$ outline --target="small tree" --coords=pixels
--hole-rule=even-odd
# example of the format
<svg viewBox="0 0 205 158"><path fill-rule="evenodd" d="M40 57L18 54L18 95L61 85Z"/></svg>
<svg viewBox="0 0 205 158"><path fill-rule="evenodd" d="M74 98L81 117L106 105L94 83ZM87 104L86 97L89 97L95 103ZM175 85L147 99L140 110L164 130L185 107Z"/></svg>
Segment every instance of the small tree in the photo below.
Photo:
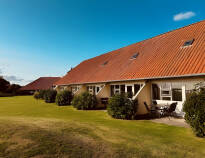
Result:
<svg viewBox="0 0 205 158"><path fill-rule="evenodd" d="M95 109L97 105L97 101L96 96L91 94L87 92L83 92L83 93L77 96L76 95L72 101L72 105L79 110L88 110Z"/></svg>
<svg viewBox="0 0 205 158"><path fill-rule="evenodd" d="M70 105L73 97L72 92L70 91L64 90L66 91L59 92L56 96L56 104L60 106L63 105Z"/></svg>
<svg viewBox="0 0 205 158"><path fill-rule="evenodd" d="M38 91L35 91L35 93L33 95L34 98L37 99L45 99L45 93L47 93L47 90L42 90Z"/></svg>
<svg viewBox="0 0 205 158"><path fill-rule="evenodd" d="M47 91L48 90L40 90L39 93L39 99L44 99L44 96Z"/></svg>
<svg viewBox="0 0 205 158"><path fill-rule="evenodd" d="M201 91L195 91L191 93L187 99L184 104L183 109L185 113L185 119L187 123L191 126L196 135L196 136L201 137L205 137L205 90L203 89L199 90Z"/></svg>
<svg viewBox="0 0 205 158"><path fill-rule="evenodd" d="M56 96L57 92L58 91L52 90L46 90L44 95L44 99L46 103L54 103L55 101Z"/></svg>
<svg viewBox="0 0 205 158"><path fill-rule="evenodd" d="M37 90L33 95L34 98L36 99L40 99L40 95L38 94L40 94Z"/></svg>
<svg viewBox="0 0 205 158"><path fill-rule="evenodd" d="M134 119L136 115L138 103L137 100L132 100L128 98L126 94L116 94L111 98L109 99L108 104L107 110L109 115L110 115L114 118L121 119Z"/></svg>

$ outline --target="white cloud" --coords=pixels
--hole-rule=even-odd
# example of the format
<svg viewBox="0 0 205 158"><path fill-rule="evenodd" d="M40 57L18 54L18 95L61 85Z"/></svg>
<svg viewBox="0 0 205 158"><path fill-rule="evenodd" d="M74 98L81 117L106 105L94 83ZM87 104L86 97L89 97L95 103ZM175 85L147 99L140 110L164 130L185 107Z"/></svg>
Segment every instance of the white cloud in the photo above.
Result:
<svg viewBox="0 0 205 158"><path fill-rule="evenodd" d="M174 21L178 21L188 19L194 17L196 14L194 12L190 11L189 12L185 12L174 15L173 19Z"/></svg>
<svg viewBox="0 0 205 158"><path fill-rule="evenodd" d="M3 76L5 79L12 82L12 81L15 82L20 82L25 80L20 78L19 78L15 76Z"/></svg>

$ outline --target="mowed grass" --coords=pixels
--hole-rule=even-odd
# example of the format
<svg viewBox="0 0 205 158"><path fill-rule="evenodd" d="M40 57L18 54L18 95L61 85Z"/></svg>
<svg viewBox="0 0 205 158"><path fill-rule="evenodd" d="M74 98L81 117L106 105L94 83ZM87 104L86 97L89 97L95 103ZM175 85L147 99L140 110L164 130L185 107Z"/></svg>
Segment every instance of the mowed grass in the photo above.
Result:
<svg viewBox="0 0 205 158"><path fill-rule="evenodd" d="M60 107L54 104L49 104L45 103L41 100L36 100L31 96L21 96L19 97L14 97L0 98L0 157L9 157L13 158L18 157L70 157L76 158L93 157L99 158L120 157L124 158L129 157L150 158L154 157L158 158L173 157L179 158L184 157L190 158L205 157L205 139L195 137L191 130L191 129L160 124L149 121L137 120L120 120L114 119L107 115L106 111L101 110L79 111L70 106Z"/></svg>

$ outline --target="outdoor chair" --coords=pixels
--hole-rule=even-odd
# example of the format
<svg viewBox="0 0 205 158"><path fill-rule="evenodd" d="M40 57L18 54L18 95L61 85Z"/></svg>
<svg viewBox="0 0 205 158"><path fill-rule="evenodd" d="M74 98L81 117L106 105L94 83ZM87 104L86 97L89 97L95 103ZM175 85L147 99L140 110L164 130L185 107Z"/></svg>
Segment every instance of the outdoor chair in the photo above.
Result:
<svg viewBox="0 0 205 158"><path fill-rule="evenodd" d="M165 109L164 113L166 114L164 115L170 116L168 117L172 116L173 112L175 111L177 106L177 102L173 103L168 107L170 108ZM170 118L169 117L169 119L170 119Z"/></svg>
<svg viewBox="0 0 205 158"><path fill-rule="evenodd" d="M152 107L151 105L151 109L145 101L144 103L145 107L148 112L151 116L158 114L157 112L157 108L152 108Z"/></svg>

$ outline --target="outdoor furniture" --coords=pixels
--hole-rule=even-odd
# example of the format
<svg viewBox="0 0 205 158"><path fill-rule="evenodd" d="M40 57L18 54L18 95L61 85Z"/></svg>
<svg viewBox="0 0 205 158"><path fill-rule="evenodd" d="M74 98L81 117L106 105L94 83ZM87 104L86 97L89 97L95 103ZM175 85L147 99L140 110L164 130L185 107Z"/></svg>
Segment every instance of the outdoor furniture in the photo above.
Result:
<svg viewBox="0 0 205 158"><path fill-rule="evenodd" d="M168 107L170 108L165 109L165 115L171 116L176 109L177 103L177 102L173 103Z"/></svg>
<svg viewBox="0 0 205 158"><path fill-rule="evenodd" d="M157 107L152 105L151 104L151 109L145 101L144 103L145 107L149 114L154 115L158 114L157 111Z"/></svg>

